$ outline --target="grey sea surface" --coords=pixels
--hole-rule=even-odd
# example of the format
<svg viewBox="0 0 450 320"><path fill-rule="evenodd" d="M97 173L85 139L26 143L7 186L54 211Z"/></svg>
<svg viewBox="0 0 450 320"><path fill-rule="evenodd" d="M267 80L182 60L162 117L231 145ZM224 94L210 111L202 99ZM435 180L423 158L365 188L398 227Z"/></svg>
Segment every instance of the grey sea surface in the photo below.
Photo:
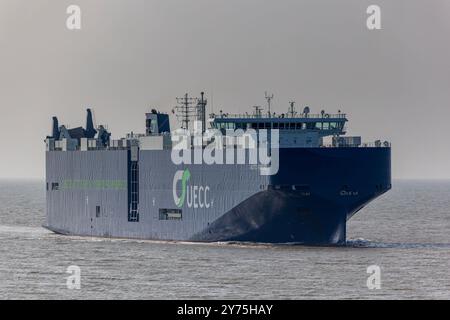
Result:
<svg viewBox="0 0 450 320"><path fill-rule="evenodd" d="M294 245L270 245L222 243L202 244L71 237L55 235L41 227L45 220L45 191L43 181L0 180L0 299L450 299L450 181L394 181L392 190L359 212L348 224L348 242L346 247L309 247ZM67 286L67 268L72 265L79 266L81 271L81 290L70 290ZM367 286L368 277L367 268L372 265L381 267L381 288L369 290Z"/></svg>

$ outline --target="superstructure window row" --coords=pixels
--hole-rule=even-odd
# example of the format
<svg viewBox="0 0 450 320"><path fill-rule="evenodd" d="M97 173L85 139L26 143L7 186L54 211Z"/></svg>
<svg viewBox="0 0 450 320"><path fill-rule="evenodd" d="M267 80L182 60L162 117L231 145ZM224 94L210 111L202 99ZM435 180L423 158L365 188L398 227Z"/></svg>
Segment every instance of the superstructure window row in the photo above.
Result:
<svg viewBox="0 0 450 320"><path fill-rule="evenodd" d="M255 122L251 123L237 122L217 122L212 124L215 129L233 130L242 129L244 130L251 129L259 130L257 129L268 129L291 130L334 130L343 128L343 123L337 122L303 122L305 123L297 122Z"/></svg>

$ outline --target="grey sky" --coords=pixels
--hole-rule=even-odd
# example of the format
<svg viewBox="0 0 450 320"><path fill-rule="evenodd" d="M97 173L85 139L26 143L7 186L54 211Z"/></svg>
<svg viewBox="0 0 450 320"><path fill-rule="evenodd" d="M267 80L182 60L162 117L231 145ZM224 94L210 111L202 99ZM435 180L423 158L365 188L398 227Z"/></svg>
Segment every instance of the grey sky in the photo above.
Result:
<svg viewBox="0 0 450 320"><path fill-rule="evenodd" d="M203 89L211 100L212 93L215 111L222 109L228 112L250 110L251 106L264 103L264 90L275 93L274 110L281 112L287 111L289 100L296 100L299 107L308 105L318 113L322 109L332 112L342 109L349 115L349 134L362 134L364 140L387 139L393 142L393 178L450 178L449 120L450 116L450 2L446 0L418 1L308 0L72 0L0 0L0 134L1 138L0 177L44 177L44 137L50 133L51 116L58 115L61 122L74 127L84 123L86 106L94 107L97 124L106 123L116 138L130 131L144 132L144 113L154 107L167 112L175 105L175 97L189 92L196 96ZM75 3L82 8L82 31L66 30L66 7ZM366 8L371 4L379 4L382 10L382 30L370 31L366 28Z"/></svg>

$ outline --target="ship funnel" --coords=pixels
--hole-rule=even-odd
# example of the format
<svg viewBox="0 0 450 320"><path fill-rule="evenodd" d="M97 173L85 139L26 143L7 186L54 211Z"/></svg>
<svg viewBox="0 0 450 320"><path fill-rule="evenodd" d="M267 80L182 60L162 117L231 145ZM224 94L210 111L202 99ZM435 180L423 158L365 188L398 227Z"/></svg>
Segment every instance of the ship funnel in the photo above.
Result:
<svg viewBox="0 0 450 320"><path fill-rule="evenodd" d="M92 111L88 107L87 111L87 115L86 124L85 134L86 138L90 138L91 139L95 137L95 135L97 132L94 127L93 122Z"/></svg>
<svg viewBox="0 0 450 320"><path fill-rule="evenodd" d="M53 122L52 134L51 138L55 139L55 140L59 139L59 126L58 119L56 116L52 118Z"/></svg>

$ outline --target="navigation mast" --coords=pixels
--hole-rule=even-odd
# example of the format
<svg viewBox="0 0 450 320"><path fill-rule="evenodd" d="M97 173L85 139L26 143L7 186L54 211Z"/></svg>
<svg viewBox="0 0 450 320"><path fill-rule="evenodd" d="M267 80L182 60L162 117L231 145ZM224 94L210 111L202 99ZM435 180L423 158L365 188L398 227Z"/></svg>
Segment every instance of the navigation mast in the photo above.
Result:
<svg viewBox="0 0 450 320"><path fill-rule="evenodd" d="M273 94L270 94L270 96L266 90L265 95L265 99L267 100L268 106L268 112L270 118L271 116L271 101L273 100L274 96Z"/></svg>
<svg viewBox="0 0 450 320"><path fill-rule="evenodd" d="M193 105L197 100L196 98L189 97L188 93L187 93L181 98L176 98L178 105L174 108L177 112L176 116L177 116L179 122L181 117L181 124L182 122L181 128L184 129L188 130L189 128L189 124L191 116L195 114L196 110L194 110Z"/></svg>
<svg viewBox="0 0 450 320"><path fill-rule="evenodd" d="M204 97L204 92L201 92L201 97L200 99L196 99L198 100L197 107L197 120L202 122L202 132L203 134L206 130L206 107L207 101Z"/></svg>

